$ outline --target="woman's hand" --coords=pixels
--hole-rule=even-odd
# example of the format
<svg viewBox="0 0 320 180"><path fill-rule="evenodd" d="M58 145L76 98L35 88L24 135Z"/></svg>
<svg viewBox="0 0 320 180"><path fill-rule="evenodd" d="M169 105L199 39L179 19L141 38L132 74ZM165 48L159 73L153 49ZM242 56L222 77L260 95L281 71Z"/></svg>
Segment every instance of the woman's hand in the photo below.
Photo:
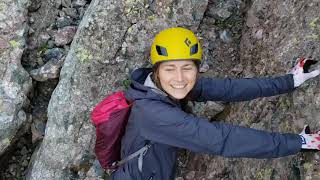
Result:
<svg viewBox="0 0 320 180"><path fill-rule="evenodd" d="M302 83L311 78L318 76L320 72L319 70L315 70L309 73L308 71L311 65L316 64L318 61L307 59L309 58L303 58L303 57L297 59L298 63L296 65L290 72L292 74L293 74L294 83L294 87L297 87L301 85Z"/></svg>
<svg viewBox="0 0 320 180"><path fill-rule="evenodd" d="M301 133L299 134L302 140L302 149L320 150L320 131L319 131L315 133L311 133L308 125L306 125Z"/></svg>

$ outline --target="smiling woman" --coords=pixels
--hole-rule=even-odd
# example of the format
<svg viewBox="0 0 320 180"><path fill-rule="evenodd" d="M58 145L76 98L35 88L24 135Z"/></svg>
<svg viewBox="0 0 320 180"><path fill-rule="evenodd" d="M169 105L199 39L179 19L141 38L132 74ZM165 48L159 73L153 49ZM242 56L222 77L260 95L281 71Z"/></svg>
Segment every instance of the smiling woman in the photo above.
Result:
<svg viewBox="0 0 320 180"><path fill-rule="evenodd" d="M173 98L179 100L184 99L194 86L197 78L198 70L198 69L195 62L194 61L182 60L184 61L179 60L181 61L167 61L159 64L158 68L156 69L154 74L153 77L154 80L160 82L157 82L158 87L160 88Z"/></svg>
<svg viewBox="0 0 320 180"><path fill-rule="evenodd" d="M184 148L196 152L232 157L267 158L273 158L291 155L296 153L303 149L320 149L320 134L306 135L306 132L300 134L284 133L274 133L216 122L209 123L206 119L197 117L185 111L183 107L184 100L199 101L225 101L230 102L251 100L260 97L268 97L293 91L297 82L301 83L320 73L316 71L313 76L306 76L303 70L304 64L308 64L306 59L301 59L299 63L291 73L279 77L231 79L199 78L198 73L199 67L202 57L202 49L198 39L192 31L182 28L169 28L157 34L151 47L151 63L154 68L141 68L134 71L131 76L132 83L126 93L126 99L133 103L127 126L121 144L121 159L132 159L121 166L111 175L111 180L173 180L175 176L176 164L176 148Z"/></svg>
<svg viewBox="0 0 320 180"><path fill-rule="evenodd" d="M153 70L152 79L155 83L158 88L165 92L172 98L178 100L184 99L194 86L197 78L199 67L202 57L202 49L199 41L192 31L182 28L169 28L159 33L155 38L151 47L151 62L153 65Z"/></svg>

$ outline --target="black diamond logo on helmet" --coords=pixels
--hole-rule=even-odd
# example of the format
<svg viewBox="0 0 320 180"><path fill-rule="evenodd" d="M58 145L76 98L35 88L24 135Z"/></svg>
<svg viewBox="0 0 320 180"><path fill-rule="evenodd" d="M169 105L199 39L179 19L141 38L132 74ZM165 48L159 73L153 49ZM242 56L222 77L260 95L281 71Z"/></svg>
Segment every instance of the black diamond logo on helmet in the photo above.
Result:
<svg viewBox="0 0 320 180"><path fill-rule="evenodd" d="M189 47L191 43L191 42L187 37L184 42L185 42L185 44Z"/></svg>

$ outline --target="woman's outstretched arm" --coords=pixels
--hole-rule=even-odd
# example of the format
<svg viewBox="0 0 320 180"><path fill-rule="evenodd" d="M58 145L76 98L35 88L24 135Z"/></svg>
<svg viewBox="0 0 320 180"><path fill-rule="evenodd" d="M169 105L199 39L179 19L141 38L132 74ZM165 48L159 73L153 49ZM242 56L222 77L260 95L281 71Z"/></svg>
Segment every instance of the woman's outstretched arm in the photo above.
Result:
<svg viewBox="0 0 320 180"><path fill-rule="evenodd" d="M302 141L299 135L287 133L283 134L279 133L274 133L237 126L215 122L211 123L204 119L199 118L187 113L181 111L178 107L155 100L144 99L135 101L135 105L132 111L138 111L133 114L138 115L135 118L138 122L142 136L147 139L157 143L167 144L173 146L188 149L197 152L220 155L227 157L239 157L262 158L272 158L290 155L301 151Z"/></svg>
<svg viewBox="0 0 320 180"><path fill-rule="evenodd" d="M256 78L249 78L235 79L227 78L223 79L209 78L200 78L193 89L190 93L191 100L200 102L205 101L224 101L228 102L243 101L251 100L260 97L267 97L281 94L290 92L294 90L294 83L292 74L288 74L283 76L278 77Z"/></svg>

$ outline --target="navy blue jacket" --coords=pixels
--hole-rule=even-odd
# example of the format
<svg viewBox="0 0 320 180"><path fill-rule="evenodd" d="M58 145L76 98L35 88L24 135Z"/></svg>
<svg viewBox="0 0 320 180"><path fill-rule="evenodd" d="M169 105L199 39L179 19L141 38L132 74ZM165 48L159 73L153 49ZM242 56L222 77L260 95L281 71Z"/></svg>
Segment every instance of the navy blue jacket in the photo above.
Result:
<svg viewBox="0 0 320 180"><path fill-rule="evenodd" d="M216 122L209 122L206 119L200 118L182 111L179 103L172 100L166 96L158 93L143 85L146 78L152 69L142 68L132 72L132 83L126 94L127 99L134 100L134 104L127 125L125 134L122 140L121 156L123 158L135 152L145 145L148 139L154 143L145 155L143 160L142 173L138 171L138 158L133 159L121 167L111 175L111 180L173 180L175 176L176 162L176 152L177 148L184 148L195 152L232 157L267 158L272 158L290 155L299 152L301 148L301 140L299 135L274 133ZM251 100L258 97L263 97L276 95L289 92L294 89L292 75L287 75L279 77L254 79L252 78L236 79L228 79L200 78L191 92L192 101L226 101L230 102Z"/></svg>

